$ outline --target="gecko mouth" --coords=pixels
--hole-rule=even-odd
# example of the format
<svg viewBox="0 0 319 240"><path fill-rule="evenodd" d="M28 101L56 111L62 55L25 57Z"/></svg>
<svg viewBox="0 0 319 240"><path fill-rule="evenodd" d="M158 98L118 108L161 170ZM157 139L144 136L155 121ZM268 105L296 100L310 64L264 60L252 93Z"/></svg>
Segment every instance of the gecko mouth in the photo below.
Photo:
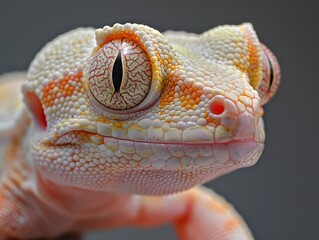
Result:
<svg viewBox="0 0 319 240"><path fill-rule="evenodd" d="M75 130L71 131L68 131L57 137L49 139L50 144L57 145L65 145L72 144L72 145L81 143L86 142L90 142L98 144L101 144L113 141L122 141L135 143L148 144L155 144L178 145L184 145L205 146L222 145L229 144L253 142L257 144L263 144L264 142L260 139L258 140L254 138L240 139L227 141L223 142L209 141L199 141L195 142L187 141L189 142L175 141L171 141L167 142L163 141L158 141L131 139L117 137L111 136L107 136L96 133L83 130ZM45 142L48 143L48 141Z"/></svg>
<svg viewBox="0 0 319 240"><path fill-rule="evenodd" d="M98 122L96 125L91 124L87 119L70 119L64 123L58 124L52 128L54 130L46 138L47 142L54 145L65 144L74 144L78 143L80 138L85 141L90 141L88 139L84 140L85 136L91 138L101 139L105 138L105 141L110 141L114 140L121 141L128 141L138 143L178 145L212 145L249 142L255 142L259 144L263 143L265 138L263 121L261 117L254 128L254 131L249 130L249 134L242 131L235 133L237 129L227 131L217 134L217 131L213 128L203 127L201 126L191 127L184 130L174 129L171 131L166 132L155 128L145 129L134 127L120 126L122 127L110 127L110 124L106 124ZM127 128L130 130L122 130Z"/></svg>
<svg viewBox="0 0 319 240"><path fill-rule="evenodd" d="M96 190L140 194L166 194L180 191L208 181L236 169L250 166L256 163L262 153L264 144L256 138L229 141L221 143L211 141L193 142L174 142L131 140L119 137L107 136L92 131L68 129L71 131L66 131L49 140L39 139L39 144L35 144L32 153L38 165L54 179L58 177L61 181L65 181L74 186L90 189L94 185Z"/></svg>
<svg viewBox="0 0 319 240"><path fill-rule="evenodd" d="M120 158L130 159L132 165L136 165L141 164L141 167L164 167L172 170L180 168L188 169L192 167L210 167L208 166L220 167L231 166L239 164L243 167L253 165L258 159L262 152L264 143L255 139L233 140L224 143L207 141L197 142L171 142L155 141L129 140L124 138L105 136L100 134L82 130L75 130L66 132L59 136L54 142L50 142L49 145L57 147L66 147L69 145L80 147L84 152L88 149L93 149L107 160L112 159L116 162Z"/></svg>
<svg viewBox="0 0 319 240"><path fill-rule="evenodd" d="M38 165L54 179L58 178L61 181L65 181L73 186L90 189L93 185L96 190L123 193L145 194L158 195L178 192L208 181L239 168L248 167L256 163L262 152L264 144L253 139L231 141L224 143L184 143L172 142L168 143L156 142L136 141L104 136L86 131L71 131L62 135L53 143L44 143L42 140L40 145L35 144L32 153ZM46 149L41 151L38 149Z"/></svg>

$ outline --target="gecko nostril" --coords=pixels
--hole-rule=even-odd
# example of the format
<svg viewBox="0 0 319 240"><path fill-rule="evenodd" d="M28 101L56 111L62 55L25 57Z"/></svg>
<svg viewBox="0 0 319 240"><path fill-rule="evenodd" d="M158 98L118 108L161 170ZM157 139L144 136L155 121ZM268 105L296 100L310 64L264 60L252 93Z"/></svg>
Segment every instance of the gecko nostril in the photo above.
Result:
<svg viewBox="0 0 319 240"><path fill-rule="evenodd" d="M222 115L220 114L224 113L225 109L223 102L217 101L213 101L210 106L210 111L215 115Z"/></svg>

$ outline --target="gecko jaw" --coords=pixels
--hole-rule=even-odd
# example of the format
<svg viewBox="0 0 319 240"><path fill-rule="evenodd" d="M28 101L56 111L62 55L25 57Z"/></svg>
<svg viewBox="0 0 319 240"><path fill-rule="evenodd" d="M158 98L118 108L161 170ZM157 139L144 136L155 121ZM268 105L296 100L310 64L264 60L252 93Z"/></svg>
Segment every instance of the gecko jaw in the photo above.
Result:
<svg viewBox="0 0 319 240"><path fill-rule="evenodd" d="M94 186L94 190L105 191L112 191L120 193L149 194L160 195L182 191L211 180L219 176L240 168L252 166L256 163L262 152L264 144L253 139L241 140L235 140L224 143L172 143L135 141L103 136L83 131L72 131L62 135L55 143L45 143L41 141L34 145L32 153L38 165L54 179L63 179L70 184L78 187L90 189ZM188 181L180 182L181 176L187 177ZM142 185L133 185L134 181L138 181ZM79 174L76 178L72 178L73 174ZM40 148L45 150L39 152ZM131 180L135 178L140 180Z"/></svg>
<svg viewBox="0 0 319 240"><path fill-rule="evenodd" d="M196 129L191 129L189 137L194 142L186 141L166 141L165 137L159 140L138 138L137 131L132 134L128 131L126 135L119 136L120 131L115 129L108 135L97 126L97 122L80 119L67 120L68 125L63 122L51 127L52 131L34 143L32 154L38 166L54 179L62 179L73 186L104 191L114 191L119 193L152 194L165 194L177 192L211 180L219 176L240 168L252 166L257 162L263 150L264 133L263 120L259 121L256 125L254 133L249 137L245 137L240 131L227 141L217 142L214 138L210 141L197 139L203 139L204 134L200 135ZM134 186L135 177L141 185ZM111 123L102 126L112 127ZM186 176L187 181L180 182ZM174 185L177 181L181 184ZM73 179L76 174L80 175Z"/></svg>

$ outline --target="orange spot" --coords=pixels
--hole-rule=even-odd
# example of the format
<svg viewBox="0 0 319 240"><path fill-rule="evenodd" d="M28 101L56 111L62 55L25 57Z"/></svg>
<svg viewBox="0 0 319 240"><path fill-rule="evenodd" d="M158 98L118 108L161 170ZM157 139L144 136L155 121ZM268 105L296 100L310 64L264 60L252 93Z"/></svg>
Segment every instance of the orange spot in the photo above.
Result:
<svg viewBox="0 0 319 240"><path fill-rule="evenodd" d="M157 205L157 207L163 202L163 198L159 196L146 196L145 195L144 200L147 205L150 205L156 207Z"/></svg>
<svg viewBox="0 0 319 240"><path fill-rule="evenodd" d="M17 160L17 154L18 154L21 147L21 142L19 138L14 137L11 141L5 152L3 160L4 160L7 165L9 165L13 163Z"/></svg>
<svg viewBox="0 0 319 240"><path fill-rule="evenodd" d="M121 128L122 128L122 123L120 122L115 122L113 123L114 127Z"/></svg>
<svg viewBox="0 0 319 240"><path fill-rule="evenodd" d="M99 118L99 122L100 121L104 123L108 124L111 122L109 120L105 118L100 116Z"/></svg>
<svg viewBox="0 0 319 240"><path fill-rule="evenodd" d="M244 25L241 29L243 32L248 42L248 51L249 55L248 59L250 66L248 69L247 66L243 67L243 65L238 64L236 67L240 69L243 72L247 73L250 80L251 85L256 89L257 86L261 80L259 78L259 70L260 70L258 54L259 50L254 44L254 42L250 35L249 31L247 30L245 26Z"/></svg>
<svg viewBox="0 0 319 240"><path fill-rule="evenodd" d="M212 118L208 116L205 117L207 118L205 118L207 122L207 124L210 123L212 123L217 126L220 125L220 121L221 123L220 119L216 118Z"/></svg>
<svg viewBox="0 0 319 240"><path fill-rule="evenodd" d="M192 99L191 98L188 102L189 105L193 106L195 103L196 102Z"/></svg>
<svg viewBox="0 0 319 240"><path fill-rule="evenodd" d="M235 229L236 228L237 228L241 225L240 221L241 220L235 217L232 218L226 221L224 226L225 230L229 232Z"/></svg>
<svg viewBox="0 0 319 240"><path fill-rule="evenodd" d="M225 214L227 212L229 208L227 204L223 203L222 203L220 199L213 199L207 203L206 207L211 210L217 213L221 214Z"/></svg>
<svg viewBox="0 0 319 240"><path fill-rule="evenodd" d="M187 103L187 105L185 107L186 110L192 109L192 105L191 105Z"/></svg>
<svg viewBox="0 0 319 240"><path fill-rule="evenodd" d="M42 91L43 93L43 99L42 99L44 107L49 107L54 105L54 102L57 97L58 99L58 95L62 97L72 96L75 90L76 89L68 84L71 81L76 81L76 82L80 81L81 77L82 77L82 73L79 73L74 75L68 76L66 76L60 80L56 81L54 81L43 87Z"/></svg>
<svg viewBox="0 0 319 240"><path fill-rule="evenodd" d="M174 90L177 83L174 79L170 79L172 80L169 80L169 85L168 85L164 95L163 96L163 97L160 104L160 108L162 109L170 103L173 102L174 98L175 91Z"/></svg>
<svg viewBox="0 0 319 240"><path fill-rule="evenodd" d="M185 108L185 107L187 104L187 102L183 101L182 103L181 101L181 106Z"/></svg>
<svg viewBox="0 0 319 240"><path fill-rule="evenodd" d="M197 90L196 93L197 96L199 97L204 94L203 90Z"/></svg>

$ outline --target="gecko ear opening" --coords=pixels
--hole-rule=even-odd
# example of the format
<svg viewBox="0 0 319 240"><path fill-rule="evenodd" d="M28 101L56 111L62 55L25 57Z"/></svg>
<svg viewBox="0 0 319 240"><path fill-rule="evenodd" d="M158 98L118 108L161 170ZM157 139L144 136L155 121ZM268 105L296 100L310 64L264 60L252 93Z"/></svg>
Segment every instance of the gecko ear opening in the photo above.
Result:
<svg viewBox="0 0 319 240"><path fill-rule="evenodd" d="M40 100L37 95L33 92L26 92L25 94L25 98L28 108L31 113L36 124L36 125L42 129L46 129L47 128L47 124L46 117L44 113L44 110L40 101Z"/></svg>

